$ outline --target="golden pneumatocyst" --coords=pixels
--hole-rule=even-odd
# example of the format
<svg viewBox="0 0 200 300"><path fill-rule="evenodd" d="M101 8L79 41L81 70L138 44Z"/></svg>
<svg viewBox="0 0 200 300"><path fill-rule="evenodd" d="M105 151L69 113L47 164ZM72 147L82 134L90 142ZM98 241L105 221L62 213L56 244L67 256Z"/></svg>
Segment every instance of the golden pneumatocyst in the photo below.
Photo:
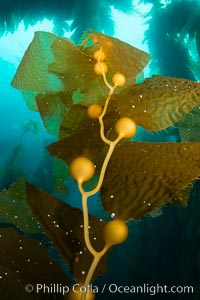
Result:
<svg viewBox="0 0 200 300"><path fill-rule="evenodd" d="M92 119L98 118L101 114L103 110L102 106L101 106L98 104L90 104L92 105L88 106L87 111L88 117Z"/></svg>
<svg viewBox="0 0 200 300"><path fill-rule="evenodd" d="M83 292L82 294L82 292L77 289L79 288L75 288L74 290L71 289L67 295L67 300L81 300ZM86 294L86 298L84 299L89 300L94 300L95 298L95 293L94 293L91 291L87 291Z"/></svg>
<svg viewBox="0 0 200 300"><path fill-rule="evenodd" d="M115 129L116 133L124 138L129 138L133 137L136 133L137 129L137 125L136 124L132 119L127 117L123 117L123 118L118 119L116 123L115 124Z"/></svg>
<svg viewBox="0 0 200 300"><path fill-rule="evenodd" d="M94 66L94 72L98 75L102 75L102 72L106 74L108 71L108 67L106 63L101 61L101 62L98 63L98 61Z"/></svg>
<svg viewBox="0 0 200 300"><path fill-rule="evenodd" d="M78 182L82 183L91 179L93 176L95 172L95 168L93 163L88 158L84 157L78 157L71 162L69 169L70 175Z"/></svg>
<svg viewBox="0 0 200 300"><path fill-rule="evenodd" d="M115 219L106 223L103 229L103 237L107 245L111 246L119 244L125 241L128 235L128 228L124 221L123 221L119 219Z"/></svg>
<svg viewBox="0 0 200 300"><path fill-rule="evenodd" d="M126 80L125 76L121 73L115 73L112 78L112 81L115 86L121 87L125 85L126 81Z"/></svg>
<svg viewBox="0 0 200 300"><path fill-rule="evenodd" d="M98 61L99 58L101 60L99 61L104 61L105 59L105 53L100 49L98 50L96 50L93 55L94 59Z"/></svg>

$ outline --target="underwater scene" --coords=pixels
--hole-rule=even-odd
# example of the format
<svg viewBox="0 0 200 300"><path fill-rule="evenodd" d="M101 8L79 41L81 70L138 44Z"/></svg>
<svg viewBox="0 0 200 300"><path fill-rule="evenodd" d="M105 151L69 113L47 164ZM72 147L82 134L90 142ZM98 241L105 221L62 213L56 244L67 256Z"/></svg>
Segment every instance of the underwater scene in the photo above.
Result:
<svg viewBox="0 0 200 300"><path fill-rule="evenodd" d="M1 0L0 5L0 160L0 300L35 300L70 300L133 299L137 300L160 299L200 300L200 85L200 0L85 0L34 1L16 0L9 1Z"/></svg>

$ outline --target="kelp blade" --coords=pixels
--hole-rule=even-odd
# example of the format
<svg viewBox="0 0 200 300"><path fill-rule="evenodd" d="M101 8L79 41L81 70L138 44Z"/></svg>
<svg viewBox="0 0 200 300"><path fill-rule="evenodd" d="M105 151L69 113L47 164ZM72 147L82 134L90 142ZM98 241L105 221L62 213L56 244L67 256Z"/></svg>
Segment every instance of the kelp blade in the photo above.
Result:
<svg viewBox="0 0 200 300"><path fill-rule="evenodd" d="M35 33L33 40L26 51L22 60L18 68L16 75L12 81L12 85L17 88L23 91L42 92L54 92L62 90L63 86L61 81L56 75L49 72L48 67L51 62L53 62L54 58L51 48L52 44L58 38L53 34L46 32L39 31Z"/></svg>
<svg viewBox="0 0 200 300"><path fill-rule="evenodd" d="M200 176L200 143L159 143L127 142L118 146L113 155L109 163L105 176L101 192L102 203L106 210L110 215L113 213L118 217L126 220L133 219L138 220L148 213L165 204L172 201L175 194L180 197L181 195L180 191L186 188L190 182ZM185 206L185 197L178 200Z"/></svg>
<svg viewBox="0 0 200 300"><path fill-rule="evenodd" d="M51 155L59 158L63 160L67 163L70 163L72 159L78 156L85 156L92 160L96 158L103 148L104 144L100 136L100 128L98 120L93 120L89 119L83 109L82 112L86 115L86 119L82 114L81 118L83 121L84 126L80 128L76 128L75 133L67 137L52 144L47 148ZM119 112L115 102L111 102L110 106L108 107L108 111L104 118L105 134L110 136L115 123L119 116ZM67 124L63 123L64 126L62 128L63 131L62 134L69 132L69 128L66 128ZM74 123L75 122L69 122L69 126ZM77 115L75 112L75 116ZM79 122L79 120L76 121Z"/></svg>
<svg viewBox="0 0 200 300"><path fill-rule="evenodd" d="M186 142L199 142L200 140L200 105L198 105L188 114L184 117L182 121L177 124L177 128L178 127L181 140L181 141Z"/></svg>
<svg viewBox="0 0 200 300"><path fill-rule="evenodd" d="M27 183L27 200L34 215L44 228L46 233L51 239L62 256L66 264L70 267L71 271L78 282L83 282L91 264L92 260L92 256L86 247L84 239L83 226L83 216L82 211L64 203L43 191ZM96 250L100 250L104 247L104 242L101 234L102 228L105 222L89 215L90 227L91 227L90 234L91 243L92 243ZM106 269L106 255L98 266L93 278L93 280Z"/></svg>
<svg viewBox="0 0 200 300"><path fill-rule="evenodd" d="M88 30L84 35L85 41L92 40L95 45L87 48L87 46L85 50L87 54L93 55L94 51L101 48L105 54L105 58L107 63L108 63L109 67L112 71L112 75L116 72L121 72L126 78L126 87L134 83L137 74L140 73L147 64L150 58L149 54L134 47L116 38L111 37L101 33L96 32L92 30Z"/></svg>
<svg viewBox="0 0 200 300"><path fill-rule="evenodd" d="M26 185L24 181L25 180L19 180L19 181L11 185L11 186L8 190L4 190L0 192L0 215L2 215L4 220L4 222L9 223L15 225L17 229L25 233L30 233L35 234L42 233L42 229L38 222L34 219L31 210L30 210L26 200Z"/></svg>
<svg viewBox="0 0 200 300"><path fill-rule="evenodd" d="M0 270L1 278L0 291L1 299L9 300L10 299L19 299L26 300L39 299L44 299L44 293L36 293L36 285L40 283L48 285L58 282L63 285L69 285L69 281L64 273L61 269L49 256L47 250L42 242L28 238L18 233L14 228L0 228ZM60 299L61 295L55 295L53 292L52 295L48 295L48 299ZM30 287L30 293L28 293L28 287ZM33 290L31 292L31 285L33 286ZM28 286L26 291L26 285Z"/></svg>
<svg viewBox="0 0 200 300"><path fill-rule="evenodd" d="M143 83L134 85L132 87L128 88L118 95L115 95L115 98L118 102L121 116L130 117L139 125L148 130L159 130L164 129L178 122L196 106L200 103L200 83L179 78L174 78L156 75L146 79Z"/></svg>

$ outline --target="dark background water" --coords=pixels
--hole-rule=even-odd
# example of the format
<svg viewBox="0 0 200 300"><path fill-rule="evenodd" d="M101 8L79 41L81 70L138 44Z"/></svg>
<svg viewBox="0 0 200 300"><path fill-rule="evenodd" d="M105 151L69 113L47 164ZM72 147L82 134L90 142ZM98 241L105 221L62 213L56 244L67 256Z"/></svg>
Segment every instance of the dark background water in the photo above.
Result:
<svg viewBox="0 0 200 300"><path fill-rule="evenodd" d="M121 1L114 0L85 1L83 5L82 1L74 1L22 1L0 2L0 14L1 20L0 27L2 36L7 37L1 45L0 72L1 76L0 85L0 126L1 130L0 143L0 189L7 188L15 181L22 176L36 185L51 193L55 193L52 187L53 182L51 174L52 166L50 155L46 152L45 147L54 141L55 137L47 134L43 126L39 113L31 112L26 106L19 91L12 88L10 84L24 51L32 38L31 33L28 37L22 32L13 41L11 33L19 32L18 25L23 20L26 28L45 18L55 21L50 31L63 36L67 30L74 33L70 36L76 43L85 30L89 28L127 40L127 31L132 38L134 47L134 37L138 29L130 26L118 36L116 32L131 15L138 20L138 28L142 21L146 26L141 33L145 42L141 47L146 50L148 48L151 58L150 65L143 76L157 74L194 80L199 80L200 6L200 1L167 1L162 3L158 0L146 1ZM132 221L129 225L130 235L125 243L113 249L108 261L108 270L104 275L98 278L95 284L101 288L106 281L107 286L114 283L119 286L148 285L193 286L195 293L187 295L180 294L138 294L112 293L107 291L103 294L97 294L96 299L162 299L200 299L200 293L200 202L200 184L198 180L193 187L187 208L165 206L162 210L162 214L155 218L147 217L137 222ZM177 128L171 128L167 132L151 133L141 130L135 140L143 140L151 142L180 141L180 136ZM61 199L69 202L79 206L79 200L72 182L67 196L56 195ZM119 12L123 12L120 18L113 20L113 8ZM95 205L89 209L96 215L100 214L101 209ZM64 21L74 20L71 24ZM9 48L13 46L13 55ZM196 126L197 133L200 128ZM198 133L196 138L198 142Z"/></svg>

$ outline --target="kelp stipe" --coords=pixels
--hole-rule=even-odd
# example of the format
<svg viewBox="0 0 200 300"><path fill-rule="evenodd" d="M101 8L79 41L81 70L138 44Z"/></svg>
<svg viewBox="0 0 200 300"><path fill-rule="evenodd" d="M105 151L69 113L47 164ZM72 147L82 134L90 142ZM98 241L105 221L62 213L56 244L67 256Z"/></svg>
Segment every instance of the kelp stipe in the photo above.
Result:
<svg viewBox="0 0 200 300"><path fill-rule="evenodd" d="M126 223L131 219L137 220L165 204L177 202L183 206L187 204L189 194L184 192L190 182L200 175L199 143L154 143L134 142L127 140L136 133L136 124L153 131L164 129L179 121L200 103L200 87L199 83L183 79L155 76L146 80L140 84L134 84L136 76L145 66L149 59L149 55L117 39L90 30L86 34L81 45L77 46L67 40L46 32L37 32L22 61L12 84L16 87L26 92L26 103L40 113L47 131L57 136L58 141L47 147L50 153L63 161L65 168L77 182L82 196L83 212L60 201L47 193L28 183L23 183L23 201L27 201L32 212L54 244L73 274L77 282L83 285L95 280L98 275L105 271L105 259L110 247L125 240L128 234ZM103 206L108 214L115 218L108 223L87 213L87 198L99 191ZM79 293L78 297L83 299L87 295ZM10 192L7 190L6 198L10 199ZM58 171L62 167L59 159ZM73 297L73 293L68 296Z"/></svg>
<svg viewBox="0 0 200 300"><path fill-rule="evenodd" d="M115 125L115 130L118 136L114 141L107 139L104 133L104 125L103 118L106 113L111 97L118 86L120 87L124 86L126 80L124 75L120 73L115 73L112 78L113 86L107 81L106 74L108 70L107 64L103 62L106 57L101 47L100 50L94 51L94 56L97 62L94 66L94 72L98 75L102 75L105 83L109 90L109 92L103 108L97 104L93 104L88 107L87 113L90 118L98 118L100 126L100 135L103 142L109 146L109 148L104 160L96 187L90 191L84 191L83 186L83 182L91 179L94 175L95 171L95 167L91 161L84 157L79 157L72 161L70 165L70 174L77 182L79 190L82 196L82 203L84 223L84 237L87 248L93 256L93 260L85 279L84 284L86 290L90 283L94 272L101 258L108 250L108 249L114 245L122 243L128 237L128 228L122 220L116 219L107 223L103 229L103 234L105 245L101 251L96 251L91 244L89 235L88 208L87 202L89 197L94 195L100 191L108 163L116 145L124 138L132 138L136 133L136 124L131 118L119 118ZM88 294L84 293L80 299L85 300Z"/></svg>

